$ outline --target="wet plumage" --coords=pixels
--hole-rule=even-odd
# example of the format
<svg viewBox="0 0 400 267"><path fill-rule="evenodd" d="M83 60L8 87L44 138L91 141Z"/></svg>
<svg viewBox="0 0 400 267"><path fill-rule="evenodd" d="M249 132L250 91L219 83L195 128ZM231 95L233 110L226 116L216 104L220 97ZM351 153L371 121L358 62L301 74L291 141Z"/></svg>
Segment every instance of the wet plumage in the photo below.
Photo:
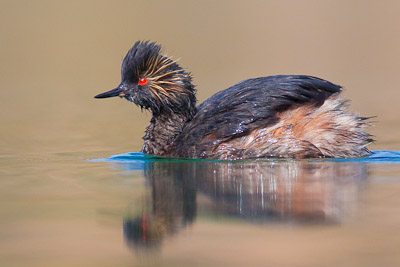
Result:
<svg viewBox="0 0 400 267"><path fill-rule="evenodd" d="M144 137L143 153L164 156L194 158L229 159L248 159L268 157L306 158L327 157L358 157L368 155L369 151L366 146L372 141L365 129L368 125L364 119L346 111L347 102L339 98L341 87L325 80L310 76L300 75L282 75L250 79L241 82L217 93L196 107L195 88L191 80L191 75L170 58L162 55L158 44L147 42L136 42L123 60L121 73L122 81L118 87L110 91L97 95L96 99L114 96L123 97L143 108L150 110L153 115Z"/></svg>

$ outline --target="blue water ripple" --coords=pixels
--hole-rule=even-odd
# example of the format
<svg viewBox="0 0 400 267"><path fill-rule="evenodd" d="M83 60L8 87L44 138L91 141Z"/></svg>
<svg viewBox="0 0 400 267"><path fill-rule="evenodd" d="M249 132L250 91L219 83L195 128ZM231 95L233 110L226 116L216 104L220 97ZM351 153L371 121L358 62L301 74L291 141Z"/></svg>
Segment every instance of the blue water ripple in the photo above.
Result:
<svg viewBox="0 0 400 267"><path fill-rule="evenodd" d="M119 154L111 156L107 158L90 159L89 162L106 162L118 164L117 168L121 168L125 170L146 170L146 164L152 161L181 161L186 159L171 158L152 156L148 155L138 152L129 152L127 153ZM368 157L358 158L331 159L310 159L311 162L319 161L342 162L354 162L374 164L400 164L400 151L392 151L378 150L372 152ZM280 161L282 159L276 159Z"/></svg>
<svg viewBox="0 0 400 267"><path fill-rule="evenodd" d="M396 164L400 163L400 151L392 151L378 150L376 151L372 151L372 152L369 156L360 158L355 158L335 159L330 159L330 161L341 162L356 162L375 163Z"/></svg>

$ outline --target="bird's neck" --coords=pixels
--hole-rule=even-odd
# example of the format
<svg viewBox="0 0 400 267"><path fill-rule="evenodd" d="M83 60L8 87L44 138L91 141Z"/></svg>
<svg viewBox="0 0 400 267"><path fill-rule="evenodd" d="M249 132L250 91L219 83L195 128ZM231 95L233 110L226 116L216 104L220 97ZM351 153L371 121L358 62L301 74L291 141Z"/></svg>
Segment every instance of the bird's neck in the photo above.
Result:
<svg viewBox="0 0 400 267"><path fill-rule="evenodd" d="M146 129L144 138L144 144L142 150L142 152L147 154L163 156L167 156L170 150L174 145L174 141L177 135L181 133L182 129L187 122L191 120L195 112L193 109L193 112L189 112L185 114L177 113L161 113L153 116L149 124Z"/></svg>

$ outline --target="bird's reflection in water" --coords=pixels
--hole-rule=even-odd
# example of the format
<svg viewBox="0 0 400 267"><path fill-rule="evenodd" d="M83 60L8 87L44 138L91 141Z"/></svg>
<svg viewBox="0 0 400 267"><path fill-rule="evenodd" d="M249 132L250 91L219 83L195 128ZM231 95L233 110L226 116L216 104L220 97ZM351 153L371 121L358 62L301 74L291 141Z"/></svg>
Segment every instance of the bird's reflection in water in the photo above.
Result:
<svg viewBox="0 0 400 267"><path fill-rule="evenodd" d="M160 160L146 163L145 176L151 191L151 197L144 202L143 210L148 210L137 217L125 217L124 222L124 234L128 244L136 246L153 247L159 245L163 238L176 232L194 221L197 215L208 215L233 217L243 221L262 222L281 222L320 223L324 224L339 223L348 218L354 209L362 183L367 178L367 167L365 163L319 161L321 162L293 161L220 162L206 161L178 161Z"/></svg>

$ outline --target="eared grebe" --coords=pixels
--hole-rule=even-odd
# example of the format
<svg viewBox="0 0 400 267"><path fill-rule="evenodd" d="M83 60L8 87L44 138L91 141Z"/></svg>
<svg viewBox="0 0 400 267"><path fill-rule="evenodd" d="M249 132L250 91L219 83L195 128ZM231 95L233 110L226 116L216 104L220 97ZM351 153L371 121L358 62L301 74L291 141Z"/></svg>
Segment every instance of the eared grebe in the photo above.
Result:
<svg viewBox="0 0 400 267"><path fill-rule="evenodd" d="M370 152L366 147L372 140L369 134L364 131L368 124L364 119L346 111L347 102L340 99L341 86L329 82L315 77L302 75L280 75L246 80L217 93L196 107L195 89L190 74L173 60L160 53L161 47L155 43L137 41L129 51L123 60L121 73L122 81L118 87L107 92L99 94L94 98L104 98L118 96L123 97L139 106L152 112L152 117L144 137L143 153L161 156L193 158L226 159L248 159L270 157L305 158L331 157L338 158L367 156Z"/></svg>

